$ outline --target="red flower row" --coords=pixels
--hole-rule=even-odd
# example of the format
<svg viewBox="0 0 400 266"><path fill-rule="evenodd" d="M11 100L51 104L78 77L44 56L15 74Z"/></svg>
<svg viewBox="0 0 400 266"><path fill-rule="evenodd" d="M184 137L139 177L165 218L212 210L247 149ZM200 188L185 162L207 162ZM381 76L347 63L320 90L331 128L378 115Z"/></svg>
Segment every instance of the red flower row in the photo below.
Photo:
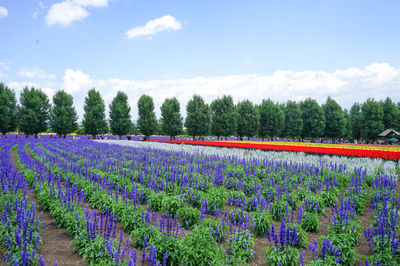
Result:
<svg viewBox="0 0 400 266"><path fill-rule="evenodd" d="M319 147L307 146L275 145L255 143L241 142L233 142L205 141L184 141L176 140L174 141L160 140L155 142L173 143L182 144L196 145L211 146L226 147L239 148L256 149L269 150L288 151L301 152L321 154L338 155L351 156L357 157L378 158L393 160L400 160L400 152L391 151L375 150L356 149L352 148L351 149L331 147Z"/></svg>

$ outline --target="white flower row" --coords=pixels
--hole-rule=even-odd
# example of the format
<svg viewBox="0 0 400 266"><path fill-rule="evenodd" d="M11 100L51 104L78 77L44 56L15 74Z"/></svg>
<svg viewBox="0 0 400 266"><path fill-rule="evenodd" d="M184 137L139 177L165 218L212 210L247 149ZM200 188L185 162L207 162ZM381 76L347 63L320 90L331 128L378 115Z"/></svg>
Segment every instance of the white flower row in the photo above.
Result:
<svg viewBox="0 0 400 266"><path fill-rule="evenodd" d="M226 148L218 147L176 144L154 142L150 142L119 140L98 140L96 141L112 144L116 144L125 146L142 147L166 150L172 150L178 152L184 152L192 154L202 154L224 156L233 156L237 158L249 160L258 159L263 160L261 159L288 161L295 162L300 164L305 163L311 164L317 166L341 165L346 167L346 169L351 170L358 168L366 169L368 175L382 173L391 175L397 177L396 168L400 166L399 164L393 161L369 158L360 158L356 157L352 158L346 157L322 155L324 156L310 155L300 152L282 152L266 151L250 149Z"/></svg>

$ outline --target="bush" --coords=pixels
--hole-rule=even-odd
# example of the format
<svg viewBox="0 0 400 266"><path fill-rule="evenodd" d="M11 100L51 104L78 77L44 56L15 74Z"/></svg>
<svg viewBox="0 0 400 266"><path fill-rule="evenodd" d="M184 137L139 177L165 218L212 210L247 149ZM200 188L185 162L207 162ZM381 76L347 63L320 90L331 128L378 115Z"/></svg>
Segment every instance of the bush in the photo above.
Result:
<svg viewBox="0 0 400 266"><path fill-rule="evenodd" d="M210 241L209 232L208 230L201 230L201 231L188 234L186 238L182 242L182 259L181 263L186 266L209 265L214 265L216 261L224 260L224 254L222 251L222 247L214 244Z"/></svg>
<svg viewBox="0 0 400 266"><path fill-rule="evenodd" d="M178 218L182 221L182 226L187 229L191 229L194 225L198 224L200 220L200 216L201 212L197 209L187 206L189 207L184 207L178 210L177 213Z"/></svg>
<svg viewBox="0 0 400 266"><path fill-rule="evenodd" d="M152 244L154 245L160 239L162 234L161 233L158 228L152 225L148 226L150 227L145 226L137 228L133 231L133 235L134 243L135 248L139 248L140 249L144 248L144 243L147 235L147 246L149 246Z"/></svg>
<svg viewBox="0 0 400 266"><path fill-rule="evenodd" d="M231 251L233 257L242 259L246 261L248 261L252 259L254 255L254 249L253 251L254 243L254 238L251 233L246 230L247 231L240 231L240 230L233 233L229 239Z"/></svg>
<svg viewBox="0 0 400 266"><path fill-rule="evenodd" d="M286 224L286 226L287 228L291 228L291 233L293 233L293 228L296 228L297 236L298 234L298 239L299 247L303 248L307 248L307 246L308 240L306 232L299 224L293 224L290 223Z"/></svg>
<svg viewBox="0 0 400 266"><path fill-rule="evenodd" d="M209 234L211 232L212 240L218 243L222 242L225 238L228 230L228 226L218 221L211 219L207 218L202 221L202 224L199 225L194 228L194 232L198 232L202 230L208 230Z"/></svg>
<svg viewBox="0 0 400 266"><path fill-rule="evenodd" d="M286 210L287 202L282 200L278 201L276 201L272 204L271 211L272 217L274 221L281 221L284 219L286 222Z"/></svg>
<svg viewBox="0 0 400 266"><path fill-rule="evenodd" d="M296 266L299 256L299 252L296 248L289 246L288 246L283 249L279 247L273 246L269 246L265 248L266 254L266 256L267 264L271 266L277 266L281 265L290 266Z"/></svg>
<svg viewBox="0 0 400 266"><path fill-rule="evenodd" d="M162 209L162 205L163 199L167 198L166 197L166 194L163 192L159 192L161 193L153 193L149 195L148 199L149 205L153 211L159 211Z"/></svg>
<svg viewBox="0 0 400 266"><path fill-rule="evenodd" d="M314 213L306 212L303 214L303 218L301 222L301 227L307 232L311 232L315 233L320 231L320 220L318 215Z"/></svg>
<svg viewBox="0 0 400 266"><path fill-rule="evenodd" d="M179 196L175 196L173 197L167 197L162 200L162 211L164 212L168 211L171 217L174 217L179 209L183 207L184 205L183 201Z"/></svg>
<svg viewBox="0 0 400 266"><path fill-rule="evenodd" d="M267 231L270 227L273 222L271 215L264 211L259 211L261 212L254 212L251 214L254 227L254 234L257 236L265 236Z"/></svg>

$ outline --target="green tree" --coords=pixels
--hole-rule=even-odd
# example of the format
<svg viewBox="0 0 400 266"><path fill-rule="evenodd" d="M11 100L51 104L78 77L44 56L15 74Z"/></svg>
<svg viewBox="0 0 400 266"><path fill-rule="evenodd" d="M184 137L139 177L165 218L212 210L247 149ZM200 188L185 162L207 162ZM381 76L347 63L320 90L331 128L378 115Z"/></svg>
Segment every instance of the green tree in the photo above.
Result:
<svg viewBox="0 0 400 266"><path fill-rule="evenodd" d="M384 129L387 129L392 127L395 126L395 122L399 119L400 115L400 111L396 104L392 102L392 100L388 97L384 100L386 101L381 101L380 103L383 109L383 117L382 121L384 125Z"/></svg>
<svg viewBox="0 0 400 266"><path fill-rule="evenodd" d="M180 105L178 100L174 97L175 98L169 98L165 99L165 100L160 109L161 109L161 126L164 132L168 135L169 135L171 140L177 135L182 133L183 129L182 127L183 125L183 119L180 113Z"/></svg>
<svg viewBox="0 0 400 266"><path fill-rule="evenodd" d="M300 105L294 101L289 101L286 103L284 115L285 116L284 129L284 135L290 138L296 138L300 136L302 132L303 126L302 115Z"/></svg>
<svg viewBox="0 0 400 266"><path fill-rule="evenodd" d="M53 97L53 106L50 112L50 119L49 123L53 131L59 135L59 136L64 135L65 139L66 135L74 131L78 128L77 125L77 114L73 105L73 97L69 94L62 90L59 90Z"/></svg>
<svg viewBox="0 0 400 266"><path fill-rule="evenodd" d="M370 98L365 101L361 107L361 137L366 140L370 140L375 141L380 133L384 130L384 125L382 121L384 112L381 104L373 99Z"/></svg>
<svg viewBox="0 0 400 266"><path fill-rule="evenodd" d="M257 134L258 128L258 119L256 111L254 106L253 103L248 100L246 100L238 103L237 108L237 133L241 140L243 136L247 136L248 138L249 139Z"/></svg>
<svg viewBox="0 0 400 266"><path fill-rule="evenodd" d="M335 100L330 97L328 97L326 101L322 106L324 112L325 118L325 122L324 137L327 137L333 139L338 139L344 136L345 124L346 123L343 111L341 107Z"/></svg>
<svg viewBox="0 0 400 266"><path fill-rule="evenodd" d="M150 136L154 134L157 130L158 125L154 111L154 105L152 97L151 97L147 95L143 95L139 98L138 105L139 116L138 125L139 129L142 134L145 135L145 140L148 140Z"/></svg>
<svg viewBox="0 0 400 266"><path fill-rule="evenodd" d="M184 124L187 129L188 135L192 136L194 140L196 135L201 137L208 134L210 129L210 112L209 107L204 101L202 97L198 95L194 95L192 99L188 102L186 107L187 115L186 119Z"/></svg>
<svg viewBox="0 0 400 266"><path fill-rule="evenodd" d="M309 98L301 102L300 105L302 113L303 127L302 133L302 137L309 137L313 139L315 138L322 137L324 133L325 123L325 119L324 112L321 106L313 99Z"/></svg>
<svg viewBox="0 0 400 266"><path fill-rule="evenodd" d="M123 137L121 136L129 134L130 129L132 125L130 113L131 109L128 103L128 97L126 93L119 91L115 97L109 107L110 111L109 113L110 121L109 119L111 133L114 135L118 135L120 140Z"/></svg>
<svg viewBox="0 0 400 266"><path fill-rule="evenodd" d="M105 134L108 129L107 122L105 118L105 105L100 93L94 89L89 90L86 98L85 99L83 124L86 134L90 134L93 138L100 134Z"/></svg>
<svg viewBox="0 0 400 266"><path fill-rule="evenodd" d="M344 109L343 113L344 113L345 124L343 136L342 137L346 139L347 139L351 138L352 134L352 126L351 119L349 113L347 109Z"/></svg>
<svg viewBox="0 0 400 266"><path fill-rule="evenodd" d="M0 83L0 131L3 135L3 137L6 137L6 133L7 133L16 129L17 113L17 108L16 99L14 91L8 88L4 83Z"/></svg>
<svg viewBox="0 0 400 266"><path fill-rule="evenodd" d="M235 135L237 126L236 117L236 110L231 96L224 95L222 98L218 98L213 101L210 106L211 112L211 130L212 134L218 137L224 136L226 140L228 135Z"/></svg>
<svg viewBox="0 0 400 266"><path fill-rule="evenodd" d="M37 139L37 137L39 132L43 132L47 130L47 124L49 117L49 112L50 106L48 98L45 93L44 93L39 89L25 87L22 92L20 96L20 105L21 103L20 112L20 119L19 123L20 129L23 132L27 135L32 135L33 133Z"/></svg>
<svg viewBox="0 0 400 266"><path fill-rule="evenodd" d="M267 100L264 99L259 106L259 136L263 139L267 136L271 137L271 138L275 137L280 136L283 128L285 119L284 114L280 108L278 104L273 103L273 101L269 99Z"/></svg>
<svg viewBox="0 0 400 266"><path fill-rule="evenodd" d="M351 137L357 140L361 139L361 105L357 102L355 102L352 106L350 110L350 114L351 126Z"/></svg>

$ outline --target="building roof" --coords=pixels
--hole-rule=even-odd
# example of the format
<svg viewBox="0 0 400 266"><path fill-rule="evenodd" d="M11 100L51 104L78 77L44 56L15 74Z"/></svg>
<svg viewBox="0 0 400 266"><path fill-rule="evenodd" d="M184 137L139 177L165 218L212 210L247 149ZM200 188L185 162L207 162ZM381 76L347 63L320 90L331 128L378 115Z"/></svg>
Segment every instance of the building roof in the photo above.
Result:
<svg viewBox="0 0 400 266"><path fill-rule="evenodd" d="M400 133L396 131L392 128L388 128L390 129L386 129L386 130L377 136L381 137L385 137L389 135L391 133L393 133L393 135L397 135L400 136Z"/></svg>

